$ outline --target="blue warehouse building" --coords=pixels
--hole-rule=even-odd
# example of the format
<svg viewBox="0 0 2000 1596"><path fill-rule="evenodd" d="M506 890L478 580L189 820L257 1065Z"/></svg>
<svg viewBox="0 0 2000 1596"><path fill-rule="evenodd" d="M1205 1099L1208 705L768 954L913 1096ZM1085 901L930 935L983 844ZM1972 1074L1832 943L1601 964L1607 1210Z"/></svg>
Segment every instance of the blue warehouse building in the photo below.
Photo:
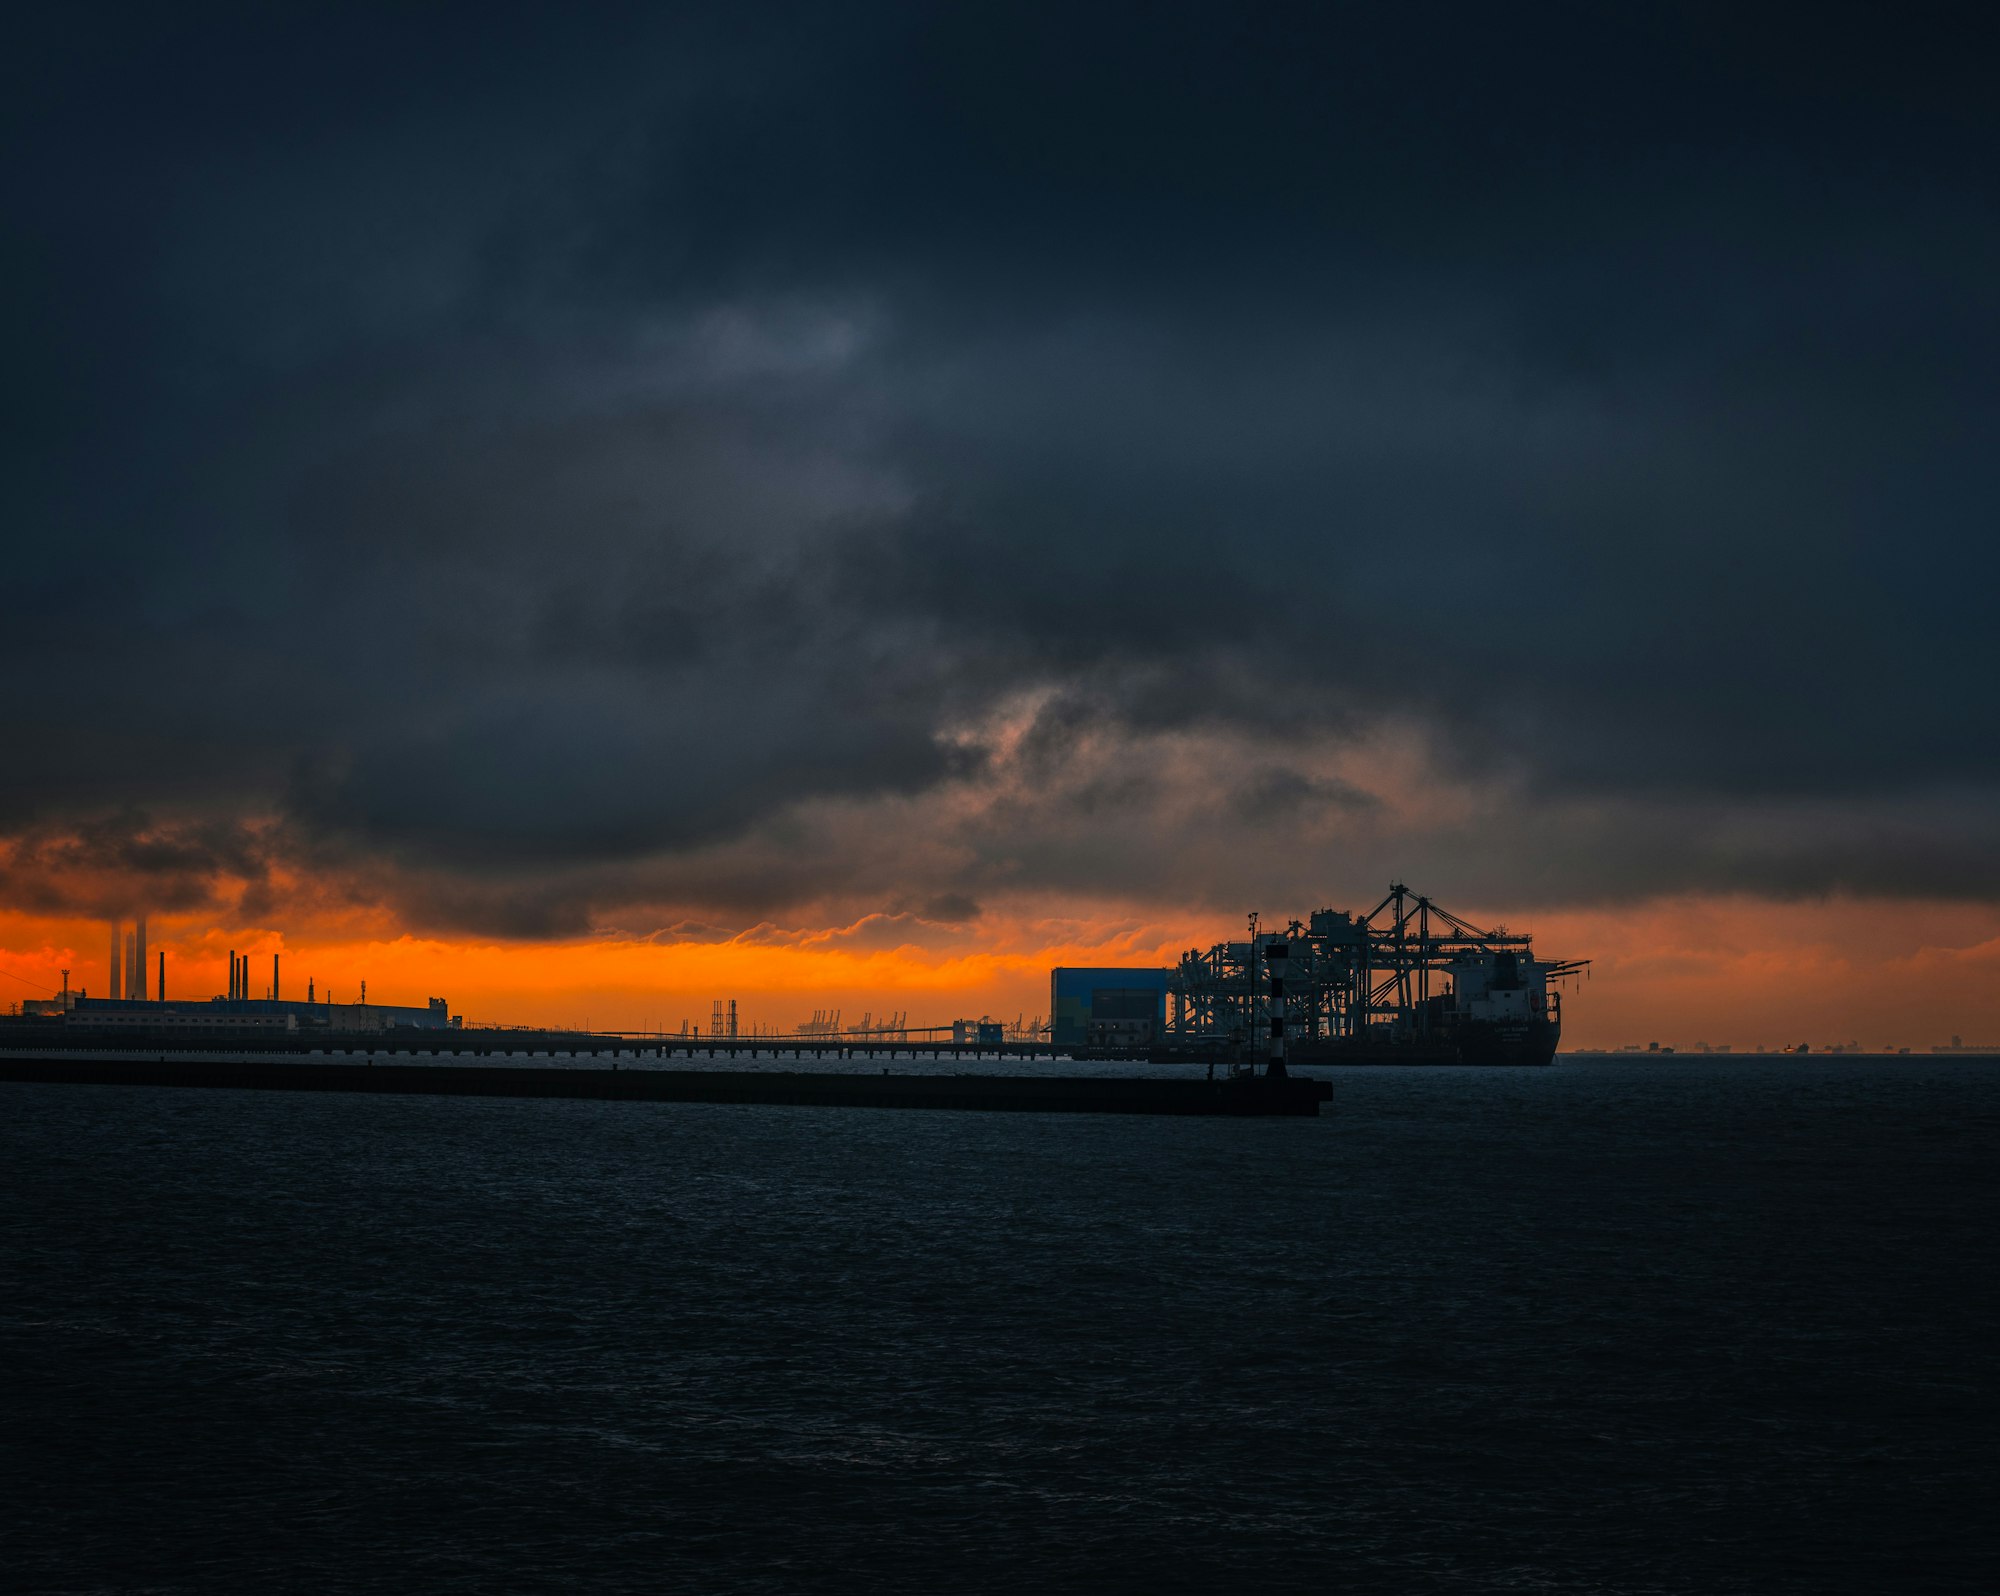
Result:
<svg viewBox="0 0 2000 1596"><path fill-rule="evenodd" d="M1164 1032L1169 969L1139 967L1102 967L1098 968L1055 968L1051 976L1051 1037L1052 1045L1126 1047L1150 1045Z"/></svg>

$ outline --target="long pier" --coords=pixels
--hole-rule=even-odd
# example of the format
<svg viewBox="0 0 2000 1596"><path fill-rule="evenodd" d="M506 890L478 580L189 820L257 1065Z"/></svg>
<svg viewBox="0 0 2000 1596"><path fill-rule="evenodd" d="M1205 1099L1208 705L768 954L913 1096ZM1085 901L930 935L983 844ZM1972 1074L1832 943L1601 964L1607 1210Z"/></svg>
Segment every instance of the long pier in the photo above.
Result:
<svg viewBox="0 0 2000 1596"><path fill-rule="evenodd" d="M784 1036L698 1037L581 1031L403 1027L374 1031L234 1027L226 1033L206 1033L187 1027L40 1025L11 1020L0 1023L0 1051L191 1053L245 1052L348 1057L402 1056L462 1059L603 1058L776 1061L952 1060L973 1062L1014 1060L1145 1061L1148 1048L1055 1047L1045 1040L975 1043L938 1039Z"/></svg>
<svg viewBox="0 0 2000 1596"><path fill-rule="evenodd" d="M1308 1078L1228 1077L1218 1080L970 1074L904 1074L833 1071L555 1067L512 1065L382 1063L255 1058L37 1057L0 1056L0 1081L87 1086L125 1086L731 1104L1190 1115L1312 1117L1331 1096L1331 1083Z"/></svg>

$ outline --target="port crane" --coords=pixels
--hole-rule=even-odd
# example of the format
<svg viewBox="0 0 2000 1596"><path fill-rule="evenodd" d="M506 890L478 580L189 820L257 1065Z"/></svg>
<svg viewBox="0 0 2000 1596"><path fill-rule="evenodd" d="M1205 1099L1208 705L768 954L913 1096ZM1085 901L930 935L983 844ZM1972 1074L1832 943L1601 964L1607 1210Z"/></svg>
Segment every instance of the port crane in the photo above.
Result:
<svg viewBox="0 0 2000 1596"><path fill-rule="evenodd" d="M1184 953L1168 984L1173 1006L1168 1035L1188 1038L1250 1037L1257 1029L1268 984L1263 973L1273 947L1283 946L1286 962L1287 1030L1302 1041L1337 1041L1375 1036L1422 1037L1436 1024L1454 978L1476 961L1491 961L1502 979L1562 980L1586 970L1589 960L1535 961L1530 936L1479 927L1396 881L1378 904L1360 916L1326 908L1276 930L1263 930L1252 915L1247 939Z"/></svg>

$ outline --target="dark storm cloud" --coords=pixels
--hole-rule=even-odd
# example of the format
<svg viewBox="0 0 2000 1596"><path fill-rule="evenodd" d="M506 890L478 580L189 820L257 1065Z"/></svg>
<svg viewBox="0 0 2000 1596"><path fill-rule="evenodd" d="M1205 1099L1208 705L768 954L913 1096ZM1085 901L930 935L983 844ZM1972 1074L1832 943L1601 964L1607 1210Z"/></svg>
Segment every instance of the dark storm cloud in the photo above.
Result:
<svg viewBox="0 0 2000 1596"><path fill-rule="evenodd" d="M963 900L1068 881L1120 892L1204 890L1203 838L1324 823L1327 868L1380 820L1380 800L1310 757L1386 721L1422 726L1441 774L1509 792L1476 826L1407 831L1397 845L1471 873L1509 857L1491 892L1581 899L1748 883L1762 891L1968 889L1911 818L1950 798L1949 848L1991 854L2000 743L1983 680L1994 577L1995 121L1960 11L1823 9L1807 29L1733 9L1411 7L859 8L543 11L70 11L42 18L12 67L8 539L1 642L21 755L0 765L0 830L37 838L139 805L204 826L269 821L270 844L427 924L531 935L583 930L604 906L657 901L752 914L844 892ZM928 820L935 853L826 855L800 804L907 825L908 802L992 789L985 833ZM1220 811L1183 836L1186 772L1104 764L1102 748L1158 736L1237 741ZM1024 693L1041 706L1002 766L985 744L995 713Z"/></svg>
<svg viewBox="0 0 2000 1596"><path fill-rule="evenodd" d="M270 852L266 839L252 828L221 819L162 824L141 813L127 810L90 816L53 831L31 829L0 843L0 901L32 913L122 916L137 911L190 912L210 910L219 905L215 887L219 880L245 883L254 893L267 878Z"/></svg>

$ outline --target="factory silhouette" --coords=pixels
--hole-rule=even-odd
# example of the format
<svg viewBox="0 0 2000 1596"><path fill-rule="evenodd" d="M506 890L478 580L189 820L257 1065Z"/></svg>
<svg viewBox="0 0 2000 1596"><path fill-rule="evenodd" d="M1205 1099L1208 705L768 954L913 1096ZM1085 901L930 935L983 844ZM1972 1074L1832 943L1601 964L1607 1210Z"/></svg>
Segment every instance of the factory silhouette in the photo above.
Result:
<svg viewBox="0 0 2000 1596"><path fill-rule="evenodd" d="M310 977L303 1000L285 1000L282 985L282 954L272 953L269 984L261 996L255 996L250 955L229 951L226 993L206 999L169 1000L167 989L167 957L164 948L154 954L152 994L147 993L147 917L141 913L128 931L118 918L109 924L108 995L93 998L83 989L71 991L65 969L62 990L52 999L23 1002L20 1012L25 1019L61 1018L77 1030L104 1030L122 1033L263 1036L276 1032L377 1032L405 1028L436 1030L462 1027L462 1017L451 1015L445 998L430 998L423 1007L368 1003L365 980L360 985L360 1001L337 1004L317 993Z"/></svg>

